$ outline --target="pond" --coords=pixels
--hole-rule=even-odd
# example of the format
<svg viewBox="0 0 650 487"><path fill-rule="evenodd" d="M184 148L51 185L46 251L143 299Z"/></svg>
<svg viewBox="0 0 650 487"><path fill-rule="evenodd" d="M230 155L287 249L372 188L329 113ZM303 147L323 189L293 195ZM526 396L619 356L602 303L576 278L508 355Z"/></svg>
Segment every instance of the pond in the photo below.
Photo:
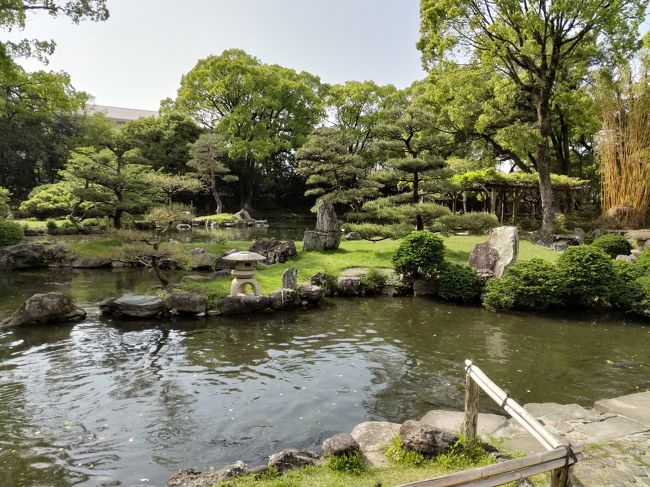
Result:
<svg viewBox="0 0 650 487"><path fill-rule="evenodd" d="M0 320L32 293L63 289L89 312L87 320L73 325L0 331L0 486L163 486L169 474L180 468L227 464L240 459L251 464L261 464L268 455L285 447L315 448L327 437L369 419L400 421L418 417L433 408L463 408L463 359L472 358L497 382L522 402L551 401L591 406L594 400L648 389L650 326L607 316L549 316L492 313L476 307L453 306L423 298L331 299L326 307L309 311L258 315L231 319L217 317L201 320L121 321L99 317L98 302L126 291L145 291L157 282L147 272L132 270L61 270L0 274ZM485 400L484 410L495 408Z"/></svg>

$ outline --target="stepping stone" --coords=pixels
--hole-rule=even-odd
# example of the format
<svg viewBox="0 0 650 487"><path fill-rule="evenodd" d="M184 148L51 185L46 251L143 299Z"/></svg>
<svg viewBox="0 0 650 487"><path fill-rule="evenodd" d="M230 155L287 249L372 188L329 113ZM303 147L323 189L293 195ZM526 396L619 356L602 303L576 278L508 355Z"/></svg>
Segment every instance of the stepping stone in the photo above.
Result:
<svg viewBox="0 0 650 487"><path fill-rule="evenodd" d="M595 403L595 409L601 411L614 413L634 420L650 428L650 391L621 396L617 398L600 400Z"/></svg>
<svg viewBox="0 0 650 487"><path fill-rule="evenodd" d="M457 411L431 410L422 417L421 422L452 433L456 433L461 431L464 418L464 412ZM479 413L477 429L478 435L485 437L493 435L498 430L506 426L507 418L503 416L492 414Z"/></svg>

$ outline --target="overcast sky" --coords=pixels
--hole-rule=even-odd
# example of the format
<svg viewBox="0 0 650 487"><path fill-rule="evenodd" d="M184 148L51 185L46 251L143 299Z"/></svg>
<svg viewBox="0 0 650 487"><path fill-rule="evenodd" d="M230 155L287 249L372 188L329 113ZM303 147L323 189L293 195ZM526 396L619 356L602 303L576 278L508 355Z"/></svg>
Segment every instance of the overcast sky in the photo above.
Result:
<svg viewBox="0 0 650 487"><path fill-rule="evenodd" d="M110 20L100 23L86 22L76 25L64 18L53 19L43 14L31 16L26 29L0 37L53 39L58 45L47 69L68 71L75 87L90 93L98 104L157 110L161 99L175 96L182 75L190 70L200 58L231 48L241 48L265 62L308 71L321 77L324 82L336 83L348 80L374 80L380 84L391 83L403 87L424 76L416 47L419 25L419 0L108 0ZM41 69L42 65L34 61L20 61L28 70Z"/></svg>

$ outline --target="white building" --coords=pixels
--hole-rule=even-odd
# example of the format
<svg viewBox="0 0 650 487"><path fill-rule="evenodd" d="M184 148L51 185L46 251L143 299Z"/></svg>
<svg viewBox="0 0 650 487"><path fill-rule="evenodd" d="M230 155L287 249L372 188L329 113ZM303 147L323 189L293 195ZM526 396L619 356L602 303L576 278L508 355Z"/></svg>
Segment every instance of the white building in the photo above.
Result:
<svg viewBox="0 0 650 487"><path fill-rule="evenodd" d="M142 118L155 118L159 117L159 113L156 111L127 108L98 105L90 105L88 108L90 113L102 113L117 127L119 127L130 121L136 120Z"/></svg>

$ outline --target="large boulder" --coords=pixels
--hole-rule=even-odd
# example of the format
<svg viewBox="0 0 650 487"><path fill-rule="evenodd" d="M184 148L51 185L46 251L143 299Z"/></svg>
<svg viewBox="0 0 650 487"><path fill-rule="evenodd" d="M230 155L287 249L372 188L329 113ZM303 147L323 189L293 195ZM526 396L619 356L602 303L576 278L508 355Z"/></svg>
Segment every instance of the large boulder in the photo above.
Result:
<svg viewBox="0 0 650 487"><path fill-rule="evenodd" d="M388 445L399 432L401 425L396 423L376 421L367 421L359 424L353 428L351 435L359 445L362 452L378 452Z"/></svg>
<svg viewBox="0 0 650 487"><path fill-rule="evenodd" d="M361 451L358 443L350 433L341 433L325 440L322 445L323 456L327 457L334 456L341 456L350 454Z"/></svg>
<svg viewBox="0 0 650 487"><path fill-rule="evenodd" d="M155 317L166 311L165 303L157 296L145 295L128 295L115 299L109 299L100 304L100 309L102 313L117 316L123 316L133 318L150 318Z"/></svg>
<svg viewBox="0 0 650 487"><path fill-rule="evenodd" d="M361 277L355 276L342 276L337 279L337 294L344 296L357 296L362 294L363 290L363 283Z"/></svg>
<svg viewBox="0 0 650 487"><path fill-rule="evenodd" d="M282 275L282 288L295 289L297 288L297 282L298 270L292 267L285 269Z"/></svg>
<svg viewBox="0 0 650 487"><path fill-rule="evenodd" d="M207 312L208 302L207 296L197 293L177 291L165 296L164 303L167 308L182 314L198 314Z"/></svg>
<svg viewBox="0 0 650 487"><path fill-rule="evenodd" d="M303 242L303 250L308 251L320 251L337 249L340 243L341 234L336 213L332 204L324 200L320 200L318 205L317 216L317 221L315 230L309 230L305 231Z"/></svg>
<svg viewBox="0 0 650 487"><path fill-rule="evenodd" d="M287 288L283 288L272 292L269 296L271 309L278 310L290 309L294 308L300 305L301 300L299 294L293 289Z"/></svg>
<svg viewBox="0 0 650 487"><path fill-rule="evenodd" d="M237 296L227 296L219 302L219 309L222 315L226 316L252 313L262 311L270 307L271 303L269 296L243 295L239 295Z"/></svg>
<svg viewBox="0 0 650 487"><path fill-rule="evenodd" d="M306 450L290 449L286 449L278 453L271 455L267 466L276 468L280 473L310 465L315 465L321 457L317 454Z"/></svg>
<svg viewBox="0 0 650 487"><path fill-rule="evenodd" d="M251 252L255 252L267 258L263 262L269 265L277 263L283 263L297 255L297 251L293 241L282 242L273 238L261 238L256 240L249 250Z"/></svg>
<svg viewBox="0 0 650 487"><path fill-rule="evenodd" d="M317 303L323 299L324 295L324 291L322 287L315 285L311 285L303 284L298 289L298 293L309 303Z"/></svg>
<svg viewBox="0 0 650 487"><path fill-rule="evenodd" d="M408 420L400 428L399 433L404 450L416 452L428 458L433 458L448 451L451 446L458 440L457 436L453 434L437 428L429 424L420 421Z"/></svg>
<svg viewBox="0 0 650 487"><path fill-rule="evenodd" d="M519 241L517 228L513 226L501 226L491 230L487 242L475 245L470 255L468 263L470 267L475 268L480 276L487 277L491 276L502 277L507 267L514 263L517 259L519 248Z"/></svg>
<svg viewBox="0 0 650 487"><path fill-rule="evenodd" d="M96 258L81 257L77 257L71 262L71 266L75 268L89 268L87 269L96 268L103 268L112 266L112 262L110 259Z"/></svg>
<svg viewBox="0 0 650 487"><path fill-rule="evenodd" d="M22 243L10 246L0 247L0 270L22 270L47 267L50 261L50 255L46 246L38 243Z"/></svg>
<svg viewBox="0 0 650 487"><path fill-rule="evenodd" d="M74 305L72 301L67 295L57 292L49 292L51 293L36 294L27 299L19 309L15 311L12 315L0 323L0 327L5 327L33 325L57 322L67 322L80 320L86 317L86 311L83 309Z"/></svg>

